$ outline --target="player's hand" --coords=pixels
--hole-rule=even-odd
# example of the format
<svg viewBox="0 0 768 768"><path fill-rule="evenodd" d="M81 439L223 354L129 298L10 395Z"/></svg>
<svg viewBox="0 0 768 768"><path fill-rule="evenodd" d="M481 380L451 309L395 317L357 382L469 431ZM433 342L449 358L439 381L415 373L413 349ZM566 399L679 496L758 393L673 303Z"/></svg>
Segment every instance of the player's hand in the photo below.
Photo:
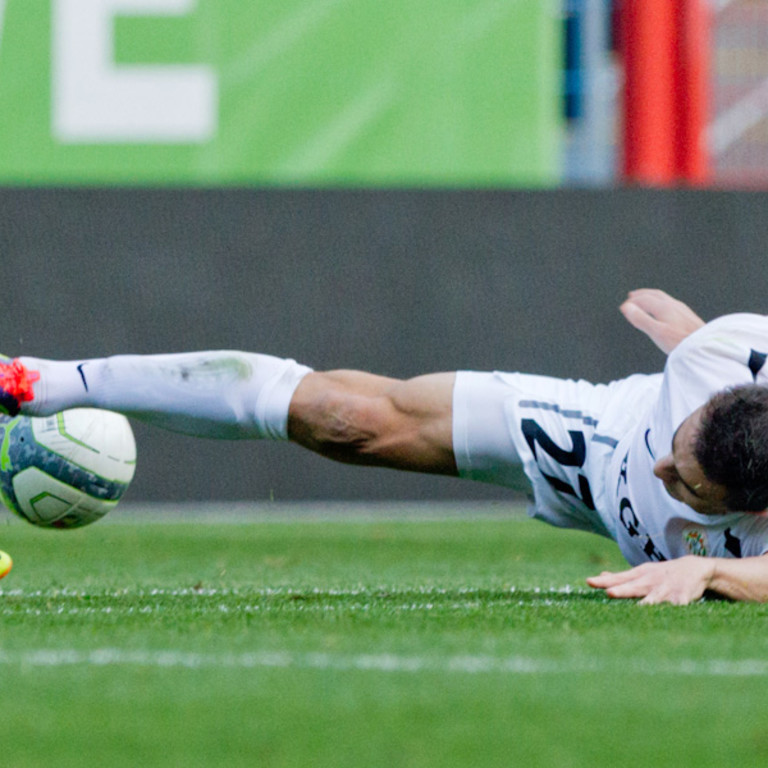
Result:
<svg viewBox="0 0 768 768"><path fill-rule="evenodd" d="M714 564L707 558L692 556L687 556L678 559L656 563L648 563L620 572L603 572L599 576L587 578L587 583L592 587L605 590L606 595L612 598L641 598L640 604L672 603L678 605L684 605L700 599L711 584L714 572Z"/></svg>
<svg viewBox="0 0 768 768"><path fill-rule="evenodd" d="M621 305L620 310L630 324L647 335L665 354L669 354L683 339L706 323L684 303L657 289L640 289L630 292L625 302Z"/></svg>

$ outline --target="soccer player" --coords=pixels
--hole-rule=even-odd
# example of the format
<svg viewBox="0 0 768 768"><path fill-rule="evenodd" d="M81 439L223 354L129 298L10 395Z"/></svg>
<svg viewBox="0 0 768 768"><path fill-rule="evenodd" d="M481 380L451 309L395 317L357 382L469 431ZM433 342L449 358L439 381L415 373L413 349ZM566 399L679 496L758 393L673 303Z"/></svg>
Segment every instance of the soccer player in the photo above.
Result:
<svg viewBox="0 0 768 768"><path fill-rule="evenodd" d="M615 539L632 569L590 577L587 583L615 598L641 598L643 603L690 603L710 590L733 599L768 600L768 317L746 314L727 316L706 324L684 304L657 290L632 291L620 310L631 324L647 334L669 357L663 374L635 375L606 385L513 373L437 373L403 381L357 371L315 372L291 360L252 353L225 351L64 361L24 357L0 362L0 411L44 416L71 407L97 407L113 410L172 430L205 437L287 439L338 461L448 475L505 485L514 479L513 466L521 462L535 492L532 516L558 526L587 530Z"/></svg>

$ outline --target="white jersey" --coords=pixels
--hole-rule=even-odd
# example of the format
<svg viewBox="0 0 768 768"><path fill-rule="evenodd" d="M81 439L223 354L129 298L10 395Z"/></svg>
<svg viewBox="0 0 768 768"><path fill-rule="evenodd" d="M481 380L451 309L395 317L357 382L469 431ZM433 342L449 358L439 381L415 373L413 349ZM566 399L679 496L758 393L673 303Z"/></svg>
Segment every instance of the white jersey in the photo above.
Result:
<svg viewBox="0 0 768 768"><path fill-rule="evenodd" d="M736 513L719 516L703 516L670 496L653 472L655 461L671 452L673 434L684 420L715 393L732 386L751 383L768 384L768 317L740 313L715 320L688 337L670 354L663 374L637 375L605 385L512 373L458 372L454 394L454 450L460 477L516 487L514 465L521 462L535 494L531 515L556 526L578 528L614 538L630 565L675 558L688 554L728 557L744 557L768 553L768 515Z"/></svg>
<svg viewBox="0 0 768 768"><path fill-rule="evenodd" d="M613 535L626 559L632 564L680 557L687 554L727 557L760 556L768 551L768 516L738 513L716 516L698 514L686 505L671 498L653 472L655 461L670 453L674 434L682 422L716 393L729 387L751 383L768 384L768 317L750 314L736 314L717 319L684 340L669 356L657 396L651 406L642 411L634 427L620 439L613 454L607 481L607 508L600 512L616 523Z"/></svg>

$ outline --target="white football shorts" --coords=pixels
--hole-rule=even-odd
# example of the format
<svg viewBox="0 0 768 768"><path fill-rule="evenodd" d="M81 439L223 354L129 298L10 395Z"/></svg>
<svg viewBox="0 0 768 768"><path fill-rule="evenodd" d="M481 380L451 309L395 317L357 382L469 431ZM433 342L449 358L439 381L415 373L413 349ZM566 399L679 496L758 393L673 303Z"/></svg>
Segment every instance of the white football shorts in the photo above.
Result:
<svg viewBox="0 0 768 768"><path fill-rule="evenodd" d="M520 464L532 486L534 503L528 514L556 526L580 529L614 538L615 522L607 513L605 486L612 454L619 440L636 421L638 409L653 399L660 389L661 375L637 375L608 384L601 384L516 373L457 372L453 403L453 446L459 474L463 478L515 488L519 486Z"/></svg>

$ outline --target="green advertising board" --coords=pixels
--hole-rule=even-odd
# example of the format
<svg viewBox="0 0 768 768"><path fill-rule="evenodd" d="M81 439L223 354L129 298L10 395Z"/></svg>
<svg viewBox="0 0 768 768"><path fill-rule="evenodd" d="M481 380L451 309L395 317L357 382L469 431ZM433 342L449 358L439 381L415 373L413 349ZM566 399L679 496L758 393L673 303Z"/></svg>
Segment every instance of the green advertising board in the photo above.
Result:
<svg viewBox="0 0 768 768"><path fill-rule="evenodd" d="M0 0L0 185L99 184L383 186L506 186L555 183L559 174L560 112L560 0L123 0Z"/></svg>

